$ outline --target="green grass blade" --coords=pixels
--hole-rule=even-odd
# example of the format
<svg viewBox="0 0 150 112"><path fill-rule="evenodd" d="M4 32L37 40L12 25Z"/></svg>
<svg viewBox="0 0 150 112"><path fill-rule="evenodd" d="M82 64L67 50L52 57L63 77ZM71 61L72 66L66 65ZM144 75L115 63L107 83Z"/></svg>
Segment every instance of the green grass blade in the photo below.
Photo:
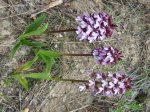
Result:
<svg viewBox="0 0 150 112"><path fill-rule="evenodd" d="M20 35L19 38L24 39L25 38L29 38L30 36L39 35L43 34L47 29L48 28L48 24L45 24L45 25L31 32L24 34Z"/></svg>
<svg viewBox="0 0 150 112"><path fill-rule="evenodd" d="M15 57L14 56L16 52L20 47L21 46L21 42L20 41L16 43L16 44L11 51L11 57Z"/></svg>
<svg viewBox="0 0 150 112"><path fill-rule="evenodd" d="M51 51L43 50L39 50L38 54L44 55L48 57L58 58L59 57L63 55L63 53L56 51Z"/></svg>
<svg viewBox="0 0 150 112"><path fill-rule="evenodd" d="M23 39L21 41L23 46L24 45L35 47L42 47L47 45L45 43L37 42L33 41L33 42Z"/></svg>
<svg viewBox="0 0 150 112"><path fill-rule="evenodd" d="M26 78L19 76L14 76L13 78L19 82L27 91L28 89L28 80L27 82Z"/></svg>
<svg viewBox="0 0 150 112"><path fill-rule="evenodd" d="M44 21L46 18L46 17L47 16L43 15L39 17L35 20L33 21L35 22L33 22L28 26L27 27L24 34L35 31L36 30L37 30Z"/></svg>
<svg viewBox="0 0 150 112"><path fill-rule="evenodd" d="M19 74L11 76L13 77L20 77L18 76L26 78L41 79L48 79L49 78L49 74L47 73L31 73L29 74Z"/></svg>

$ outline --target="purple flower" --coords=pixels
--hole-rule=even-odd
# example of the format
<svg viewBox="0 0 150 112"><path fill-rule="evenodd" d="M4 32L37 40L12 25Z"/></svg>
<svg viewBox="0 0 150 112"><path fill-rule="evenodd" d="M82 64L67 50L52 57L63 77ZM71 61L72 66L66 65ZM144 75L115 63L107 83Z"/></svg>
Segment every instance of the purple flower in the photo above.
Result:
<svg viewBox="0 0 150 112"><path fill-rule="evenodd" d="M94 49L92 52L93 56L95 57L96 61L97 64L108 65L114 64L118 61L121 60L122 56L121 52L115 48L114 48L110 46L102 46L102 47Z"/></svg>
<svg viewBox="0 0 150 112"><path fill-rule="evenodd" d="M82 40L87 40L91 43L98 40L103 40L112 36L114 30L116 26L112 22L112 17L107 14L108 13L103 12L102 13L98 13L98 14L95 13L85 14L82 16L78 16L76 19L77 23L78 21L79 26L78 26L76 31L77 35L77 39Z"/></svg>
<svg viewBox="0 0 150 112"><path fill-rule="evenodd" d="M109 73L94 73L96 77L93 77L93 72L90 76L92 79L87 83L86 84L79 87L80 91L82 91L86 89L87 89L94 95L102 94L103 95L110 96L114 95L123 94L129 89L130 89L132 85L132 81L131 78L126 78L125 74L117 72L115 73L107 72Z"/></svg>

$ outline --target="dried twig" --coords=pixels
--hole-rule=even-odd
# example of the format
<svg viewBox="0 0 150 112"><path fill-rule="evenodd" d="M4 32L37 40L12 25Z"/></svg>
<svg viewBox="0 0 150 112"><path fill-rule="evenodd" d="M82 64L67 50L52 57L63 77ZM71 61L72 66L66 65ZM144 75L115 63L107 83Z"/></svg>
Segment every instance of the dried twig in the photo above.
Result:
<svg viewBox="0 0 150 112"><path fill-rule="evenodd" d="M48 5L46 6L40 11L31 15L30 17L32 18L36 17L36 15L46 11L47 10L54 7L63 3L63 0L57 0L53 2L52 2Z"/></svg>

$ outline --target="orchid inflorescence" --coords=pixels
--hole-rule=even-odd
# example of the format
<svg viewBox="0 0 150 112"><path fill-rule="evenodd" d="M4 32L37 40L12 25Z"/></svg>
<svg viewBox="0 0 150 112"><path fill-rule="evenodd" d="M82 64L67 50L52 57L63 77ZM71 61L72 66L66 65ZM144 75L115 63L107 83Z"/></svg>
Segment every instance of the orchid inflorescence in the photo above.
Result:
<svg viewBox="0 0 150 112"><path fill-rule="evenodd" d="M81 40L80 41L84 40L88 40L91 43L95 41L102 40L106 39L111 37L116 26L116 25L112 23L112 16L110 16L106 13L104 12L96 14L96 13L85 14L82 16L78 16L76 19L76 20L79 24L76 31L77 35L77 39ZM124 94L126 91L126 90L131 88L131 78L126 78L125 74L119 73L120 72L113 73L109 72L107 73L92 73L91 78L92 78L89 82L85 84L80 86L80 91L82 91L86 89L90 90L94 95L102 94L108 96L120 94ZM117 49L111 46L101 46L101 47L93 49L92 54L96 60L97 65L98 64L105 65L110 65L118 63L116 62L122 59L122 53Z"/></svg>
<svg viewBox="0 0 150 112"><path fill-rule="evenodd" d="M121 60L122 56L121 52L117 49L111 46L103 46L99 48L95 48L92 53L96 60L97 65L98 64L107 65L115 64L117 61Z"/></svg>
<svg viewBox="0 0 150 112"><path fill-rule="evenodd" d="M132 84L131 82L131 78L127 78L125 74L117 72L115 73L107 72L109 73L103 73L97 72L99 73L92 73L90 76L92 79L87 83L83 85L80 85L79 87L80 91L83 91L87 89L94 95L102 94L103 95L110 96L114 95L123 94L129 89L130 89Z"/></svg>
<svg viewBox="0 0 150 112"><path fill-rule="evenodd" d="M82 16L78 16L76 19L76 20L79 24L79 26L78 26L76 31L77 35L77 39L82 40L87 40L91 43L95 41L102 40L103 40L112 36L114 29L116 26L116 25L112 23L112 16L109 16L107 13L103 12L101 13L97 13L99 14L95 13L85 14Z"/></svg>

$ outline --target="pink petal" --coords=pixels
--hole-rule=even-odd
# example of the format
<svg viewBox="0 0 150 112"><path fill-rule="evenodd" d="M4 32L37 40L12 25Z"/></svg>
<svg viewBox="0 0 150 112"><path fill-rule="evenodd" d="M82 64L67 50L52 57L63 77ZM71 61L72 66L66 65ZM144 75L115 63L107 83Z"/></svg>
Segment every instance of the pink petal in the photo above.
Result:
<svg viewBox="0 0 150 112"><path fill-rule="evenodd" d="M118 80L117 78L112 78L114 84L117 84Z"/></svg>
<svg viewBox="0 0 150 112"><path fill-rule="evenodd" d="M91 86L95 85L95 81L89 80L89 86Z"/></svg>
<svg viewBox="0 0 150 112"><path fill-rule="evenodd" d="M99 93L103 93L101 92L105 89L101 87L99 89L95 94L96 95L101 94Z"/></svg>
<svg viewBox="0 0 150 112"><path fill-rule="evenodd" d="M98 55L100 53L96 50L94 50L93 53L94 56Z"/></svg>
<svg viewBox="0 0 150 112"><path fill-rule="evenodd" d="M113 76L113 74L109 72L108 75L109 78L112 78Z"/></svg>
<svg viewBox="0 0 150 112"><path fill-rule="evenodd" d="M79 22L83 20L82 19L80 16L77 16L75 20Z"/></svg>
<svg viewBox="0 0 150 112"><path fill-rule="evenodd" d="M102 87L104 87L108 85L108 82L104 80L100 81L102 82Z"/></svg>
<svg viewBox="0 0 150 112"><path fill-rule="evenodd" d="M111 96L112 95L111 91L107 91L105 92L106 96Z"/></svg>
<svg viewBox="0 0 150 112"><path fill-rule="evenodd" d="M116 93L113 94L118 94L119 92L119 88L114 88L114 92Z"/></svg>
<svg viewBox="0 0 150 112"><path fill-rule="evenodd" d="M97 79L102 79L102 75L99 73L97 73L96 76Z"/></svg>
<svg viewBox="0 0 150 112"><path fill-rule="evenodd" d="M119 86L119 88L125 88L125 84L122 82L118 82Z"/></svg>
<svg viewBox="0 0 150 112"><path fill-rule="evenodd" d="M109 88L113 88L114 86L115 85L111 82L109 82Z"/></svg>
<svg viewBox="0 0 150 112"><path fill-rule="evenodd" d="M112 57L110 57L110 62L114 62L114 58Z"/></svg>

